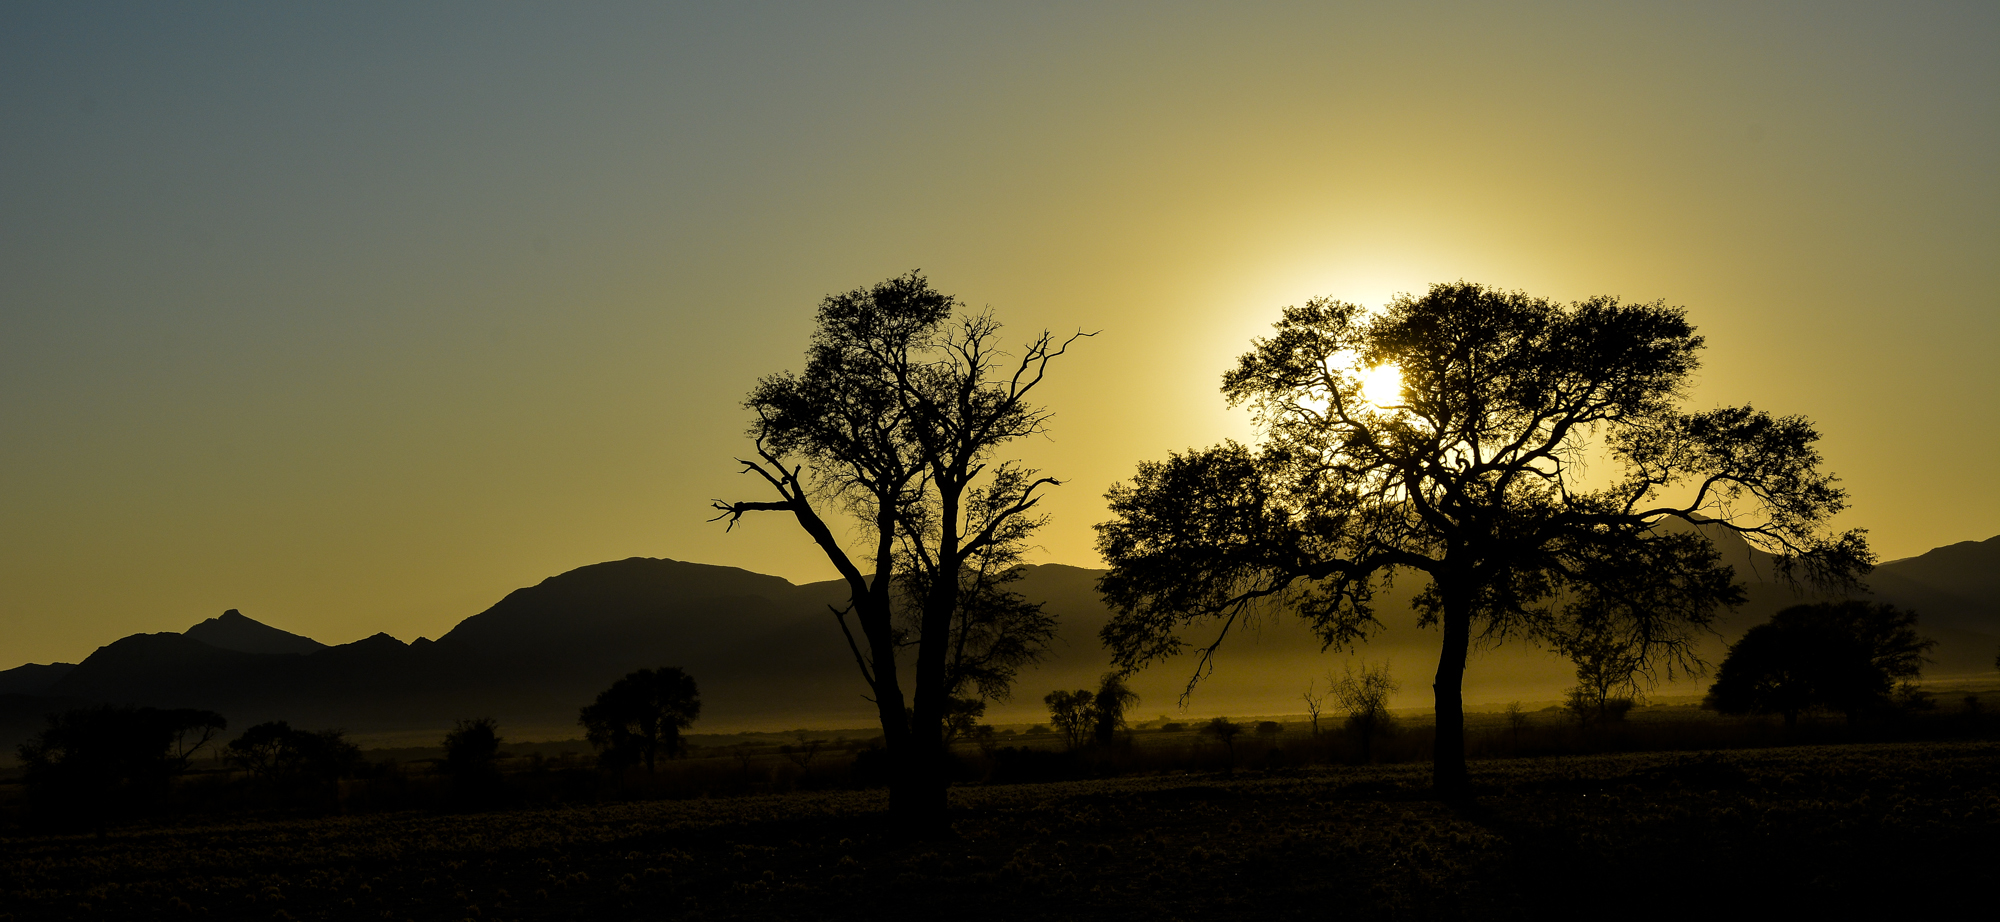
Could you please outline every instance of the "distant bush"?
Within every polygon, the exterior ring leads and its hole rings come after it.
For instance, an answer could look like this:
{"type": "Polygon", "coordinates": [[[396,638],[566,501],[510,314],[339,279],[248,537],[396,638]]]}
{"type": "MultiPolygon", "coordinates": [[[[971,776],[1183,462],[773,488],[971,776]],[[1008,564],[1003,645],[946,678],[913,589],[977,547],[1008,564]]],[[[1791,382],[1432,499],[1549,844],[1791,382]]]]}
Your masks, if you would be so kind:
{"type": "Polygon", "coordinates": [[[1725,714],[1780,714],[1788,726],[1795,726],[1801,713],[1818,707],[1844,713],[1851,722],[1864,712],[1886,708],[1892,703],[1896,682],[1914,680],[1920,673],[1924,655],[1935,643],[1916,634],[1916,614],[1887,604],[1853,600],[1795,606],[1776,612],[1768,622],[1753,627],[1729,649],[1703,705],[1725,714]]]}
{"type": "Polygon", "coordinates": [[[1095,696],[1089,689],[1078,689],[1074,691],[1055,690],[1044,697],[1044,701],[1050,713],[1051,723],[1063,736],[1070,749],[1080,748],[1090,737],[1095,720],[1095,696]]]}
{"type": "Polygon", "coordinates": [[[111,819],[155,808],[165,801],[173,778],[185,772],[194,753],[211,741],[227,725],[223,717],[210,711],[100,706],[50,715],[47,728],[16,750],[39,818],[54,825],[103,825],[111,819]]]}
{"type": "Polygon", "coordinates": [[[1342,677],[1332,680],[1331,693],[1341,708],[1348,713],[1346,729],[1359,743],[1361,763],[1372,761],[1375,739],[1395,733],[1395,722],[1388,710],[1388,702],[1400,686],[1392,679],[1388,662],[1372,667],[1365,663],[1358,673],[1350,666],[1345,667],[1342,677]]]}
{"type": "Polygon", "coordinates": [[[226,759],[256,779],[270,782],[305,781],[331,783],[352,773],[362,761],[359,747],[348,741],[341,730],[307,731],[293,729],[286,721],[273,721],[251,727],[226,747],[226,759]]]}
{"type": "Polygon", "coordinates": [[[1092,702],[1093,728],[1093,740],[1100,745],[1111,743],[1118,730],[1127,726],[1126,714],[1128,710],[1139,702],[1140,696],[1129,688],[1121,674],[1114,671],[1104,674],[1092,702]]]}
{"type": "Polygon", "coordinates": [[[614,769],[643,763],[648,773],[654,772],[658,757],[677,758],[685,752],[680,733],[698,719],[702,704],[695,680],[677,666],[637,670],[617,680],[580,711],[579,722],[585,729],[588,741],[599,751],[603,766],[614,769]]]}
{"type": "Polygon", "coordinates": [[[1599,698],[1593,690],[1578,686],[1568,692],[1562,707],[1581,726],[1616,723],[1624,721],[1635,706],[1635,700],[1629,697],[1607,697],[1599,698]]]}
{"type": "Polygon", "coordinates": [[[445,754],[444,767],[456,791],[463,797],[482,799],[492,794],[499,786],[498,758],[501,739],[497,732],[497,723],[491,718],[461,719],[442,741],[445,754]]]}
{"type": "Polygon", "coordinates": [[[1235,741],[1244,729],[1242,725],[1229,720],[1225,717],[1216,717],[1203,725],[1200,731],[1202,735],[1214,738],[1223,744],[1229,756],[1229,767],[1233,769],[1235,761],[1235,741]]]}

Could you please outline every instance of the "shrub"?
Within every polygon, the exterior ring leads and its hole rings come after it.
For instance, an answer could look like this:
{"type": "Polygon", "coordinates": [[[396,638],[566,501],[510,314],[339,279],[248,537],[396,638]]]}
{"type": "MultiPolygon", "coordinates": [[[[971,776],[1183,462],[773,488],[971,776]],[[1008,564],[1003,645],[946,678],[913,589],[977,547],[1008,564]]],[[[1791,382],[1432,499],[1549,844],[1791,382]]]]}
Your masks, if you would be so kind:
{"type": "Polygon", "coordinates": [[[446,754],[443,766],[460,796],[485,797],[497,790],[499,782],[498,762],[501,739],[497,732],[497,724],[492,718],[460,719],[452,731],[448,732],[442,744],[446,754]]]}
{"type": "Polygon", "coordinates": [[[700,716],[701,702],[696,682],[679,667],[637,670],[619,679],[580,711],[579,722],[585,729],[588,741],[599,751],[603,766],[612,769],[643,763],[650,775],[655,769],[658,756],[677,757],[685,752],[680,734],[700,716]]]}
{"type": "Polygon", "coordinates": [[[191,709],[163,709],[101,706],[49,715],[47,728],[17,750],[34,804],[44,820],[59,824],[78,823],[101,826],[115,815],[145,811],[164,802],[172,779],[185,771],[192,756],[226,726],[226,720],[213,712],[191,709]]]}

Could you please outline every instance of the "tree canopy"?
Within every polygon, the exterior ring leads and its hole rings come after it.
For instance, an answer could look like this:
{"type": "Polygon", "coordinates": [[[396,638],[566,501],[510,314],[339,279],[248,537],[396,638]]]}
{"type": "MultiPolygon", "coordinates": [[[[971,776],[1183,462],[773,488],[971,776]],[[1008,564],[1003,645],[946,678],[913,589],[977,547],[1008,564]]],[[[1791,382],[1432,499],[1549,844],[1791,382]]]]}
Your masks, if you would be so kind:
{"type": "Polygon", "coordinates": [[[601,760],[611,766],[643,764],[649,773],[655,771],[658,756],[673,758],[682,755],[684,747],[680,734],[699,717],[702,705],[696,681],[679,667],[635,670],[616,681],[580,711],[579,722],[586,730],[586,739],[599,750],[601,760]]]}
{"type": "Polygon", "coordinates": [[[17,753],[37,809],[51,819],[102,822],[112,811],[146,809],[165,799],[171,779],[187,770],[191,757],[227,726],[223,716],[206,710],[99,706],[49,715],[47,728],[19,747],[17,753]]]}
{"type": "Polygon", "coordinates": [[[250,727],[226,746],[227,759],[255,778],[266,780],[296,779],[331,782],[351,772],[362,759],[358,745],[348,741],[341,730],[307,731],[292,728],[287,721],[272,721],[250,727]]]}
{"type": "Polygon", "coordinates": [[[1845,494],[1821,468],[1811,423],[1742,406],[1691,412],[1679,408],[1703,344],[1681,309],[1600,297],[1569,305],[1462,282],[1436,285],[1420,297],[1400,296],[1379,313],[1325,298],[1285,309],[1271,337],[1258,339],[1222,381],[1229,402],[1251,409],[1261,442],[1255,449],[1233,442],[1142,464],[1133,479],[1108,493],[1114,519],[1100,526],[1100,549],[1112,568],[1100,585],[1117,612],[1102,634],[1120,668],[1134,669],[1193,648],[1200,653],[1190,690],[1232,629],[1260,612],[1289,611],[1304,619],[1330,649],[1362,642],[1378,624],[1372,598],[1384,581],[1408,574],[1426,581],[1415,602],[1418,621],[1443,629],[1436,693],[1436,785],[1446,795],[1464,791],[1462,677],[1473,634],[1495,641],[1524,634],[1553,645],[1589,618],[1667,671],[1698,667],[1692,640],[1720,608],[1739,599],[1731,571],[1704,536],[1670,523],[1712,523],[1773,554],[1780,574],[1827,583],[1851,583],[1872,561],[1860,532],[1832,533],[1827,521],[1845,506],[1845,494]],[[1364,397],[1362,372],[1384,366],[1401,373],[1401,394],[1379,406],[1364,397]],[[1184,632],[1198,625],[1214,632],[1191,646],[1184,632]]]}
{"type": "Polygon", "coordinates": [[[1795,723],[1801,712],[1818,707],[1841,712],[1851,720],[1863,712],[1887,705],[1897,682],[1914,680],[1920,673],[1925,653],[1935,643],[1916,634],[1916,613],[1883,603],[1851,600],[1793,606],[1777,613],[1766,623],[1753,627],[1729,649],[1703,705],[1727,714],[1759,713],[1783,715],[1788,725],[1795,723]]]}

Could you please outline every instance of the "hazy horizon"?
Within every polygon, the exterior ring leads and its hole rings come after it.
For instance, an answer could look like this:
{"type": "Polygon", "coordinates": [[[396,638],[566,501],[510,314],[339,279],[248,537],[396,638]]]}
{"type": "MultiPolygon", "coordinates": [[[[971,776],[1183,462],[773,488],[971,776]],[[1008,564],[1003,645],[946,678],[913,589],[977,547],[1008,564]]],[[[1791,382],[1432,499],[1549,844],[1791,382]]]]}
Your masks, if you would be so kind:
{"type": "Polygon", "coordinates": [[[1018,454],[1059,479],[1033,561],[1093,567],[1104,490],[1141,460],[1250,433],[1217,393],[1219,375],[1287,306],[1321,294],[1368,305],[1458,278],[1568,301],[1601,294],[1684,306],[1708,343],[1692,407],[1742,403],[1812,419],[1853,503],[1836,527],[1864,527],[1885,562],[2000,532],[2000,493],[1987,481],[2000,440],[2000,299],[1984,278],[2000,241],[2000,10],[1992,6],[1475,4],[1369,8],[1314,4],[1021,6],[809,5],[554,7],[446,3],[289,7],[74,3],[0,9],[0,208],[0,478],[0,664],[78,660],[117,636],[183,629],[228,609],[333,644],[376,633],[435,637],[518,587],[593,562],[643,555],[733,566],[809,583],[834,573],[788,522],[707,523],[710,499],[766,499],[731,460],[745,451],[743,397],[760,376],[800,366],[818,298],[917,268],[973,306],[991,306],[1014,342],[1040,331],[1102,330],[1051,369],[1051,435],[1018,454]]]}

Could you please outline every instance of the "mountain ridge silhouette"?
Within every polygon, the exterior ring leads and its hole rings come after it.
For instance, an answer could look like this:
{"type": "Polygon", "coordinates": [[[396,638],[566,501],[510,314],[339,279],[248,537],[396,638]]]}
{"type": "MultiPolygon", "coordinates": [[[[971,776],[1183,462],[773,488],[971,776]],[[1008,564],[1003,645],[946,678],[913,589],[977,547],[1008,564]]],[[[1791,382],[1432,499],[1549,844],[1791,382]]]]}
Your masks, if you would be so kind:
{"type": "MultiPolygon", "coordinates": [[[[575,736],[575,711],[616,678],[641,667],[681,666],[701,682],[706,730],[869,725],[875,715],[831,611],[847,596],[842,581],[799,584],[745,569],[634,556],[576,568],[513,591],[435,640],[406,644],[385,633],[333,647],[229,611],[180,633],[134,634],[105,645],[74,666],[32,664],[0,673],[0,733],[10,744],[39,728],[39,720],[22,721],[39,703],[90,702],[216,709],[237,728],[272,719],[366,734],[438,729],[461,717],[492,716],[521,734],[575,736]]],[[[1985,590],[2000,567],[2000,537],[1983,542],[1964,542],[1880,566],[1872,581],[1876,597],[1919,610],[1921,631],[1940,640],[1932,675],[1990,670],[2000,635],[2000,587],[1985,590]]],[[[1301,689],[1340,664],[1303,625],[1283,613],[1266,613],[1225,643],[1188,708],[1243,713],[1296,713],[1301,689]]],[[[1015,588],[1058,615],[1058,634],[1043,662],[1023,670],[1013,699],[992,705],[989,720],[1040,721],[1040,696],[1049,689],[1089,687],[1110,664],[1096,634],[1111,615],[1095,592],[1101,570],[1057,564],[1027,566],[1015,588]]],[[[1404,578],[1378,598],[1379,627],[1356,655],[1394,660],[1406,689],[1399,706],[1421,706],[1437,639],[1404,610],[1422,581],[1404,578]]],[[[1552,697],[1569,683],[1568,663],[1528,642],[1476,651],[1467,694],[1492,699],[1552,697]]],[[[1768,560],[1718,529],[1706,529],[1748,588],[1751,602],[1719,618],[1702,654],[1715,663],[1730,640],[1780,607],[1812,599],[1772,579],[1768,560]]],[[[1174,711],[1194,664],[1185,656],[1143,670],[1134,680],[1145,713],[1174,711]]]]}
{"type": "Polygon", "coordinates": [[[316,640],[269,626],[244,616],[237,609],[229,609],[217,618],[210,618],[188,629],[182,635],[222,649],[251,653],[311,653],[328,647],[316,640]]]}

